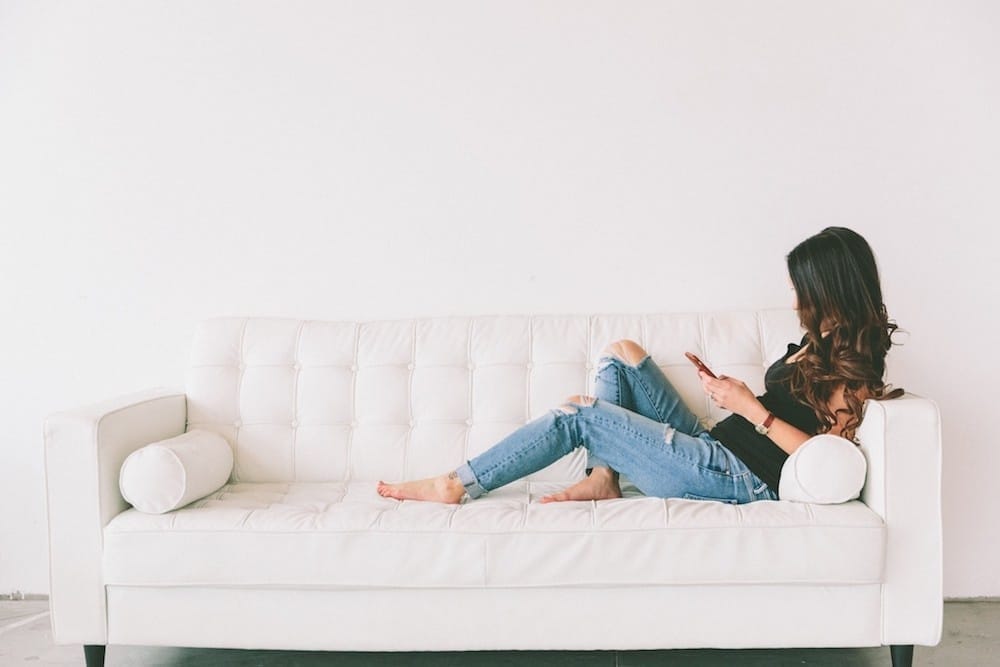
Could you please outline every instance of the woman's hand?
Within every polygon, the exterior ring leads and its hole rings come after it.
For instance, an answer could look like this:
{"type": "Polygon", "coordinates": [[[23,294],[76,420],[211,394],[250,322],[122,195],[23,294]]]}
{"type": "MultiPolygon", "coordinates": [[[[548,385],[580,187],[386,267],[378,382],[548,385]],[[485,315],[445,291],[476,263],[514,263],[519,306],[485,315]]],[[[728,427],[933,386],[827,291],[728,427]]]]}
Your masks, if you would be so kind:
{"type": "Polygon", "coordinates": [[[702,382],[703,388],[717,406],[728,410],[744,417],[758,412],[759,401],[751,389],[742,381],[723,375],[713,378],[699,370],[699,376],[702,382]]]}

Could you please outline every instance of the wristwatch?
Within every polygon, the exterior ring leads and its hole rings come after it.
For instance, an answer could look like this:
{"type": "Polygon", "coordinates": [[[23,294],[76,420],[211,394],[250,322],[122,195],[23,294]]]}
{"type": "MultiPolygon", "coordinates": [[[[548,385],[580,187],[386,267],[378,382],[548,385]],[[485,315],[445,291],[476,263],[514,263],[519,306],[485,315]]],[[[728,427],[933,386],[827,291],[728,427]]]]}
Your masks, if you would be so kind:
{"type": "Polygon", "coordinates": [[[762,424],[755,425],[756,432],[762,435],[768,435],[770,426],[775,418],[774,414],[769,411],[767,417],[762,424]]]}

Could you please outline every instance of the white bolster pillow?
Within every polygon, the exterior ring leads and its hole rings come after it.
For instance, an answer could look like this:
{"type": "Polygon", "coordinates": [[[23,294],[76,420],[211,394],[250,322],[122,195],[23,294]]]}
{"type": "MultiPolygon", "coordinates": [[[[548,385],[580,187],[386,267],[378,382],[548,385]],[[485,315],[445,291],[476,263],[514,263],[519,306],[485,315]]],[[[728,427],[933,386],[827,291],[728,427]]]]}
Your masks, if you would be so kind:
{"type": "Polygon", "coordinates": [[[784,462],[779,483],[779,500],[824,504],[834,504],[846,502],[860,497],[867,473],[867,461],[864,454],[856,444],[840,436],[829,434],[819,434],[809,439],[793,452],[784,462]]]}
{"type": "Polygon", "coordinates": [[[122,497],[139,511],[155,514],[169,512],[210,494],[226,484],[234,464],[234,457],[228,441],[220,434],[204,429],[193,429],[183,434],[150,444],[132,452],[124,461],[120,471],[119,485],[122,497]]]}

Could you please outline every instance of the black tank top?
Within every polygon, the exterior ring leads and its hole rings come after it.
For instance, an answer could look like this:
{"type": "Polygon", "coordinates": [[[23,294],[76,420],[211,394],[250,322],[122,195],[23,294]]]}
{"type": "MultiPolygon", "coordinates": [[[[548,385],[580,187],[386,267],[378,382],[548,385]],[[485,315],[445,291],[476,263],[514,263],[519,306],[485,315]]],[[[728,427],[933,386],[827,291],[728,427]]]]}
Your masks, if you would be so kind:
{"type": "MultiPolygon", "coordinates": [[[[710,435],[715,438],[747,465],[747,467],[777,493],[783,464],[789,455],[768,437],[757,433],[753,424],[740,415],[734,413],[716,424],[710,431],[710,435]]],[[[807,336],[803,335],[799,344],[789,343],[786,353],[765,371],[765,393],[757,398],[774,415],[804,432],[812,435],[817,433],[820,423],[811,407],[795,399],[788,390],[788,381],[794,364],[787,364],[785,360],[805,344],[807,336]]]]}

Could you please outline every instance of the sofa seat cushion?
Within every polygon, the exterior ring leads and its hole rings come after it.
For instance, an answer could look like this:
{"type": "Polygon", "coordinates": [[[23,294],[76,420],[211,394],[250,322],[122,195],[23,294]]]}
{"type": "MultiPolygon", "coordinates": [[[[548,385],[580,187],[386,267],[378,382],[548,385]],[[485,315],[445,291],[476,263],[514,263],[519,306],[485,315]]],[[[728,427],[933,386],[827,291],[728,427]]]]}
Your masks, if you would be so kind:
{"type": "Polygon", "coordinates": [[[831,506],[782,501],[761,501],[740,505],[704,500],[650,497],[626,491],[621,499],[540,503],[539,499],[570,484],[519,480],[461,505],[381,498],[372,481],[332,482],[230,483],[208,496],[167,514],[148,514],[129,508],[112,519],[104,530],[104,569],[106,585],[169,586],[200,585],[331,587],[484,587],[761,583],[858,584],[881,582],[884,557],[884,522],[859,500],[831,506]]]}

